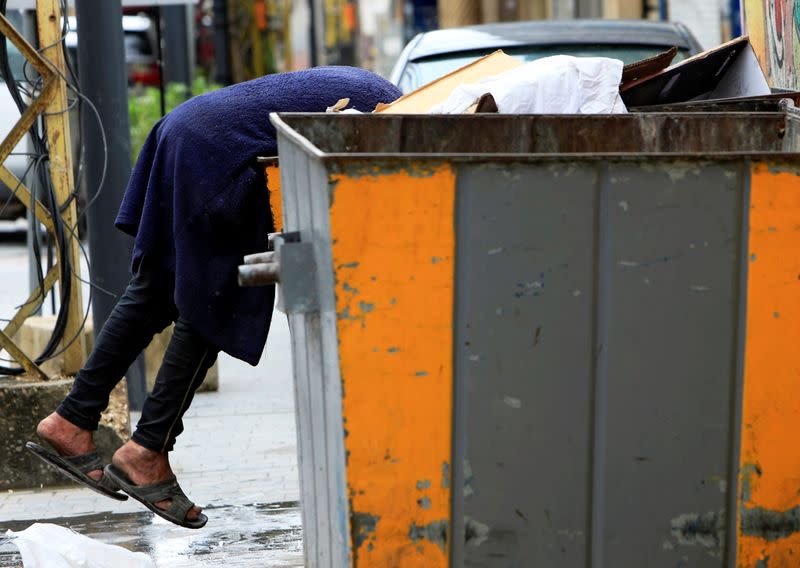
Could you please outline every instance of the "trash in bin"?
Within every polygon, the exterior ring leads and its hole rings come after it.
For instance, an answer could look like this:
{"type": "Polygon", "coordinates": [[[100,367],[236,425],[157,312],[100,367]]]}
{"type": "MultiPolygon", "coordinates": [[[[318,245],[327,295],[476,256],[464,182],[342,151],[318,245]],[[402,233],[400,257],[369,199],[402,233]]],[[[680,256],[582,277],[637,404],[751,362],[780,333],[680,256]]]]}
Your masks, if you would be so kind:
{"type": "Polygon", "coordinates": [[[429,109],[429,114],[463,114],[485,95],[490,93],[500,114],[615,114],[627,112],[619,91],[623,70],[622,60],[596,57],[577,57],[558,55],[537,60],[476,82],[463,84],[456,87],[445,101],[429,109]]]}
{"type": "Polygon", "coordinates": [[[678,63],[662,71],[626,83],[621,86],[623,99],[628,107],[639,107],[649,105],[659,105],[689,101],[716,100],[769,95],[771,91],[748,37],[743,36],[678,63]]]}

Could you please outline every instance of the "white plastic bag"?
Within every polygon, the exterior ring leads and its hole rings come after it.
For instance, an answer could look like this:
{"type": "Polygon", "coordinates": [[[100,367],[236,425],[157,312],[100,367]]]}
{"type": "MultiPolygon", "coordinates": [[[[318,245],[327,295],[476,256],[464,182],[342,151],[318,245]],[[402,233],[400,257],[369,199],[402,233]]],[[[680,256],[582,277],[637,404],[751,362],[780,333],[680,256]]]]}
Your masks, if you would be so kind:
{"type": "Polygon", "coordinates": [[[133,552],[121,547],[102,543],[77,533],[67,528],[47,523],[36,523],[20,532],[7,531],[6,536],[13,538],[12,543],[20,550],[24,568],[155,568],[154,562],[142,552],[133,552]]]}
{"type": "Polygon", "coordinates": [[[627,112],[619,93],[623,67],[622,61],[608,58],[588,58],[559,55],[537,60],[494,76],[488,77],[476,83],[462,85],[453,90],[448,99],[430,110],[430,114],[461,114],[486,93],[491,93],[498,107],[498,112],[505,114],[614,114],[627,112]]]}

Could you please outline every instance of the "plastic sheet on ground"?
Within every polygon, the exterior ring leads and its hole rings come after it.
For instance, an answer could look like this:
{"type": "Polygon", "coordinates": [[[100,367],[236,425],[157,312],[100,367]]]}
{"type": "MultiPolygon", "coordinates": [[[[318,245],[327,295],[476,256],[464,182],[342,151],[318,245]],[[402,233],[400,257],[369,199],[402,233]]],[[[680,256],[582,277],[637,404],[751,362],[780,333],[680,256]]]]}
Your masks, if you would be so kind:
{"type": "Polygon", "coordinates": [[[121,547],[102,543],[55,524],[43,523],[36,523],[19,532],[7,531],[6,535],[19,550],[22,558],[24,568],[155,568],[153,561],[146,555],[140,552],[133,552],[121,547]]]}
{"type": "Polygon", "coordinates": [[[584,58],[560,55],[537,60],[497,75],[492,76],[475,83],[461,85],[455,89],[447,100],[431,109],[430,114],[459,114],[464,112],[482,96],[490,92],[495,100],[499,113],[508,114],[615,114],[628,112],[619,93],[623,67],[622,61],[608,58],[584,58]]]}

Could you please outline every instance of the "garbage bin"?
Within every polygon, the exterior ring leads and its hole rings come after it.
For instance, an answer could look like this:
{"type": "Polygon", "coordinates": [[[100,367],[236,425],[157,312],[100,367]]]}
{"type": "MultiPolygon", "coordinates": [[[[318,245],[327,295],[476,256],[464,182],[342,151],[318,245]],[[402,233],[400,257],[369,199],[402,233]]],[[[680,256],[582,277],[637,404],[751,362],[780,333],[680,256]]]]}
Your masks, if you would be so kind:
{"type": "Polygon", "coordinates": [[[608,116],[518,116],[272,115],[279,141],[284,243],[281,249],[281,288],[313,290],[315,302],[284,299],[292,333],[305,542],[307,566],[470,566],[649,567],[794,566],[800,551],[800,458],[792,439],[800,427],[800,352],[795,344],[800,331],[800,115],[790,107],[783,112],[655,113],[608,116]]]}

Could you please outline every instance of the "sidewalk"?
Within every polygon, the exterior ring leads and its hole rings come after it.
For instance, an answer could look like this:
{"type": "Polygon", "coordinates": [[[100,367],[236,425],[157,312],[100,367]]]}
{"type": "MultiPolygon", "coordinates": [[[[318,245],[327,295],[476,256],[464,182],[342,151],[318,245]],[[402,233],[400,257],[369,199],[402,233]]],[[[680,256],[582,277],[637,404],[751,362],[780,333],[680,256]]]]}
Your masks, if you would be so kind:
{"type": "MultiPolygon", "coordinates": [[[[254,368],[224,355],[220,355],[220,391],[215,393],[198,393],[185,419],[185,429],[171,455],[173,468],[187,495],[204,508],[210,520],[205,528],[196,531],[180,528],[156,517],[133,500],[120,503],[75,486],[55,490],[0,492],[0,535],[8,529],[22,530],[34,521],[56,522],[105,542],[114,543],[151,554],[159,567],[212,566],[223,562],[228,566],[303,566],[300,512],[296,505],[299,498],[291,360],[288,328],[284,314],[276,313],[267,348],[260,364],[254,368]]],[[[20,566],[18,553],[8,544],[0,547],[0,566],[20,566]]]]}

